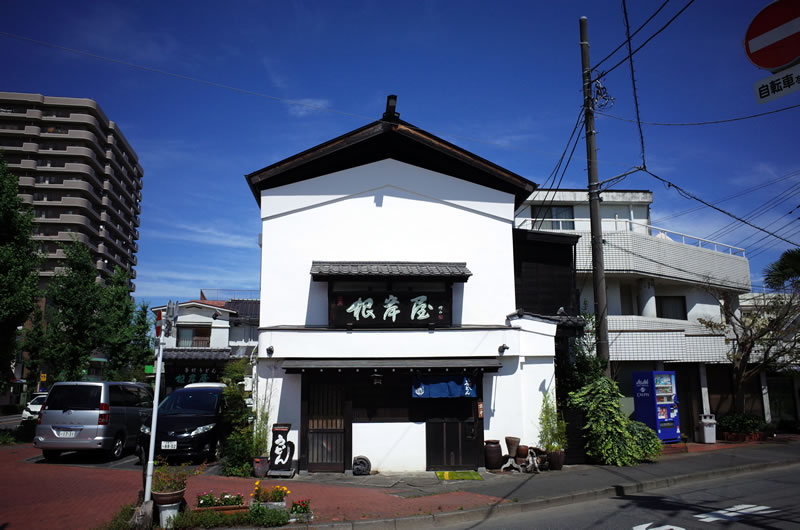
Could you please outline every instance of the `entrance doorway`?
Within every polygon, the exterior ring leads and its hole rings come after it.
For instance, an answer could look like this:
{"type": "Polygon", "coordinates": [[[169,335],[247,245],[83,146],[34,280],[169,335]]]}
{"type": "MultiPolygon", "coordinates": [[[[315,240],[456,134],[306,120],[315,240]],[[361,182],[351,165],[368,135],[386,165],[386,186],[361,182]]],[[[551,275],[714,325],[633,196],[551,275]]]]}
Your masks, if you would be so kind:
{"type": "Polygon", "coordinates": [[[345,430],[344,407],[344,385],[340,383],[326,383],[314,382],[309,386],[308,403],[308,472],[344,472],[345,466],[345,430]]]}
{"type": "Polygon", "coordinates": [[[480,463],[478,448],[480,444],[477,420],[477,400],[469,398],[439,398],[441,399],[427,399],[428,413],[426,420],[426,466],[428,470],[478,469],[480,463]]]}

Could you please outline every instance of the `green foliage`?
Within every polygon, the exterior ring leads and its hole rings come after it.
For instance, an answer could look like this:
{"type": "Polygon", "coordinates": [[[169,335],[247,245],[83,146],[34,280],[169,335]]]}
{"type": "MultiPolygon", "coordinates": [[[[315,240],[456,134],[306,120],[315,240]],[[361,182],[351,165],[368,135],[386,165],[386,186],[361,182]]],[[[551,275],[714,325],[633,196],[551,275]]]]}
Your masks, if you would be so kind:
{"type": "Polygon", "coordinates": [[[557,383],[556,401],[558,406],[567,408],[569,400],[569,393],[576,391],[593,381],[604,376],[605,363],[596,357],[595,324],[596,320],[594,314],[588,311],[588,307],[584,307],[582,315],[584,322],[584,330],[582,335],[569,339],[569,348],[567,353],[559,351],[555,359],[555,372],[557,383]]]}
{"type": "Polygon", "coordinates": [[[253,431],[249,425],[245,425],[234,429],[225,442],[224,453],[225,457],[222,463],[222,473],[227,476],[251,476],[253,470],[252,463],[252,459],[255,455],[253,431]]]}
{"type": "Polygon", "coordinates": [[[33,377],[38,377],[39,368],[42,352],[46,344],[46,337],[43,322],[43,315],[40,307],[36,305],[30,321],[30,327],[23,331],[23,350],[27,352],[28,357],[27,362],[27,366],[33,377]]]}
{"type": "Polygon", "coordinates": [[[287,524],[289,519],[289,514],[285,510],[271,509],[261,505],[253,505],[247,514],[250,524],[259,527],[272,527],[281,526],[287,524]]]}
{"type": "Polygon", "coordinates": [[[130,365],[134,371],[138,369],[143,371],[146,364],[152,364],[154,345],[150,332],[153,323],[149,312],[147,303],[143,302],[138,306],[135,312],[132,324],[132,338],[131,342],[128,346],[128,357],[130,365]]]}
{"type": "Polygon", "coordinates": [[[661,455],[662,451],[662,443],[655,431],[643,423],[635,420],[630,420],[628,424],[628,430],[632,438],[632,444],[630,448],[633,458],[638,462],[649,461],[661,455]]]}
{"type": "Polygon", "coordinates": [[[621,396],[616,382],[606,377],[602,377],[586,385],[578,391],[570,393],[571,404],[583,410],[586,419],[585,432],[587,455],[604,464],[621,466],[632,465],[656,456],[653,452],[652,440],[642,429],[651,430],[642,424],[631,426],[632,422],[621,412],[619,402],[621,396]],[[642,442],[646,443],[645,447],[636,446],[642,442]]]}
{"type": "Polygon", "coordinates": [[[717,429],[721,432],[726,432],[750,434],[760,432],[765,428],[766,424],[763,419],[757,416],[746,414],[733,413],[720,417],[717,421],[717,429]]]}
{"type": "Polygon", "coordinates": [[[274,527],[286,525],[289,519],[289,514],[284,510],[272,509],[262,506],[253,506],[245,513],[230,513],[211,511],[202,511],[188,510],[180,513],[172,521],[174,528],[179,529],[228,527],[229,528],[242,527],[274,527]]]}
{"type": "Polygon", "coordinates": [[[106,369],[116,373],[124,372],[129,365],[128,350],[133,339],[133,329],[131,325],[133,318],[135,305],[130,295],[129,285],[130,279],[129,274],[116,266],[114,272],[100,291],[99,306],[98,339],[98,347],[105,355],[108,361],[106,369]]]}
{"type": "Polygon", "coordinates": [[[542,404],[539,417],[539,446],[549,452],[558,451],[564,451],[567,447],[566,423],[560,415],[558,414],[554,400],[550,392],[544,392],[542,404]]]}
{"type": "Polygon", "coordinates": [[[13,433],[13,432],[5,430],[0,430],[0,446],[7,445],[12,445],[18,443],[16,438],[13,433]]]}
{"type": "Polygon", "coordinates": [[[109,524],[102,527],[105,530],[128,530],[131,528],[129,524],[134,514],[136,508],[135,504],[126,504],[118,511],[109,524]]]}
{"type": "Polygon", "coordinates": [[[231,494],[223,491],[218,497],[212,491],[197,495],[197,507],[205,507],[226,506],[243,505],[243,496],[240,494],[231,494]]]}
{"type": "Polygon", "coordinates": [[[254,439],[253,444],[253,456],[265,456],[269,454],[269,437],[270,433],[268,425],[269,420],[269,416],[267,411],[261,408],[257,416],[254,427],[253,432],[254,439]]]}
{"type": "MultiPolygon", "coordinates": [[[[34,309],[35,301],[40,295],[38,288],[38,270],[42,257],[38,250],[38,245],[31,237],[34,224],[31,208],[18,197],[19,183],[18,178],[9,172],[4,158],[0,155],[0,366],[8,367],[15,360],[17,352],[17,328],[24,324],[34,309]]],[[[7,378],[0,378],[0,392],[6,391],[8,383],[7,378]]]]}
{"type": "Polygon", "coordinates": [[[88,248],[76,240],[64,246],[66,256],[65,271],[56,274],[50,282],[47,289],[48,313],[48,323],[46,337],[46,345],[42,352],[42,357],[55,381],[80,380],[93,352],[100,342],[99,331],[98,302],[100,295],[100,287],[95,281],[97,272],[88,248]]]}
{"type": "Polygon", "coordinates": [[[194,472],[188,469],[188,463],[184,462],[181,466],[169,466],[167,460],[162,457],[155,458],[155,466],[152,479],[152,491],[157,492],[170,492],[179,491],[185,489],[187,480],[190,476],[202,473],[202,467],[198,467],[194,472]]]}
{"type": "Polygon", "coordinates": [[[800,278],[800,249],[794,248],[783,252],[778,260],[770,265],[763,271],[764,277],[764,284],[771,289],[783,289],[788,282],[791,288],[795,288],[800,278]]]}

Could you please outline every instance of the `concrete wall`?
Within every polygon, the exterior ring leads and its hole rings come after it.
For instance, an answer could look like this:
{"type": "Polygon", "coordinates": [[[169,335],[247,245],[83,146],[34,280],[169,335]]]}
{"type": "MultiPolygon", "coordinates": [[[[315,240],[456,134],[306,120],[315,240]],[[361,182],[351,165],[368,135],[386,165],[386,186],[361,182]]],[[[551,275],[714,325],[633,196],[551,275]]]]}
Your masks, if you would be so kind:
{"type": "Polygon", "coordinates": [[[365,456],[370,460],[372,471],[393,472],[416,471],[424,470],[426,466],[426,423],[402,422],[396,423],[354,423],[352,434],[352,453],[354,457],[361,455],[365,456]]]}
{"type": "Polygon", "coordinates": [[[454,296],[454,306],[461,305],[461,314],[453,319],[464,324],[503,324],[504,315],[515,309],[512,235],[513,199],[511,195],[393,160],[386,160],[262,192],[261,213],[263,221],[261,283],[261,299],[270,301],[261,305],[261,325],[327,325],[327,288],[325,282],[312,282],[309,273],[312,260],[367,261],[443,261],[466,262],[473,275],[454,296]]]}

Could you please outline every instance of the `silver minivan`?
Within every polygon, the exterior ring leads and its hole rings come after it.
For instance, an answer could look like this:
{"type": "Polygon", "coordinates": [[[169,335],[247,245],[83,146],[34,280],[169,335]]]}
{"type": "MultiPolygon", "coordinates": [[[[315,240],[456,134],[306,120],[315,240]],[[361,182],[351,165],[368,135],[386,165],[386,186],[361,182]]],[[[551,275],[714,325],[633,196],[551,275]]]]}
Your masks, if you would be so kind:
{"type": "Polygon", "coordinates": [[[40,412],[33,443],[35,447],[41,449],[45,460],[57,459],[64,451],[103,451],[112,459],[119,459],[127,448],[134,448],[136,443],[143,416],[152,411],[153,393],[149,385],[142,383],[120,382],[61,382],[53,385],[40,412]]]}

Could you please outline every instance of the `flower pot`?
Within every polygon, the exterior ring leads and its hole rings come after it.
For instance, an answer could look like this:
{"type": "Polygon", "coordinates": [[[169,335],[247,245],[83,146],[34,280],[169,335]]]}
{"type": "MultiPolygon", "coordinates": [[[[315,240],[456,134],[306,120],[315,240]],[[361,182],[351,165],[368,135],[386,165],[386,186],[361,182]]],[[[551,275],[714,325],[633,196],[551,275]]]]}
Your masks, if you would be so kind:
{"type": "Polygon", "coordinates": [[[244,513],[248,511],[248,507],[242,504],[238,505],[217,506],[203,507],[198,507],[193,511],[204,512],[208,511],[219,512],[228,514],[239,513],[244,513]]]}
{"type": "Polygon", "coordinates": [[[564,464],[565,458],[565,451],[552,451],[548,453],[549,468],[552,470],[561,470],[564,464]]]}
{"type": "Polygon", "coordinates": [[[172,519],[178,515],[182,502],[175,502],[177,503],[162,504],[158,504],[159,520],[161,528],[172,528],[172,519]]]}
{"type": "Polygon", "coordinates": [[[485,440],[485,465],[487,469],[499,469],[502,465],[502,452],[499,440],[485,440]]]}
{"type": "Polygon", "coordinates": [[[265,477],[269,469],[269,456],[262,456],[258,457],[253,457],[253,476],[256,477],[261,478],[265,477]]]}
{"type": "Polygon", "coordinates": [[[269,509],[286,510],[286,501],[269,502],[265,501],[259,501],[251,498],[250,503],[251,506],[263,506],[269,509]]]}
{"type": "Polygon", "coordinates": [[[309,523],[313,521],[314,516],[313,512],[309,512],[305,513],[290,513],[289,523],[309,523]]]}
{"type": "Polygon", "coordinates": [[[520,438],[507,436],[505,439],[508,451],[508,455],[513,457],[516,456],[517,450],[520,443],[520,438]]]}
{"type": "Polygon", "coordinates": [[[516,457],[526,459],[528,456],[528,451],[529,449],[527,445],[519,445],[516,453],[516,457]]]}
{"type": "Polygon", "coordinates": [[[152,498],[155,504],[160,505],[165,505],[177,503],[180,503],[183,499],[185,491],[185,488],[180,490],[169,492],[160,492],[152,491],[152,498]]]}

